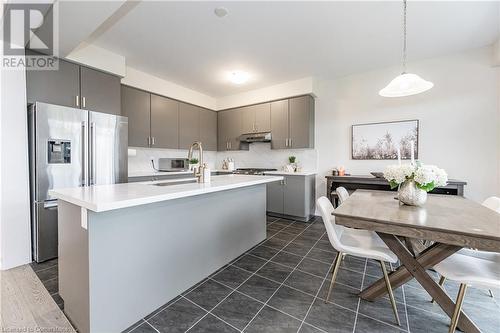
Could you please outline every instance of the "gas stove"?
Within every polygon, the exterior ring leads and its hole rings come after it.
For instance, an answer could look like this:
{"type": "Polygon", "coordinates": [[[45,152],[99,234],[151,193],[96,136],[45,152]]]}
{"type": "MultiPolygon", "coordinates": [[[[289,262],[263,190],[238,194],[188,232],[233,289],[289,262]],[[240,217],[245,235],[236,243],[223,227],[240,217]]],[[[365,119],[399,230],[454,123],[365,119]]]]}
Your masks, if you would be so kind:
{"type": "Polygon", "coordinates": [[[264,175],[265,172],[273,171],[277,171],[277,169],[261,168],[239,168],[232,172],[235,174],[257,175],[264,175]]]}

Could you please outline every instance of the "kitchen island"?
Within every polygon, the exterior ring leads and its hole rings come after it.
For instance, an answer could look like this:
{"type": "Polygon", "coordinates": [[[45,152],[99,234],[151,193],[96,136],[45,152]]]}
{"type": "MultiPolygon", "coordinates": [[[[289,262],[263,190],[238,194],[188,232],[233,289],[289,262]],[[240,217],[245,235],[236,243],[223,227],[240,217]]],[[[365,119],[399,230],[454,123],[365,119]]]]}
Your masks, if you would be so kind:
{"type": "Polygon", "coordinates": [[[278,176],[223,175],[212,177],[211,183],[197,183],[189,180],[158,182],[132,183],[52,190],[50,194],[59,199],[59,291],[65,303],[65,312],[80,332],[120,332],[161,306],[266,238],[266,184],[281,181],[284,177],[278,176]]]}

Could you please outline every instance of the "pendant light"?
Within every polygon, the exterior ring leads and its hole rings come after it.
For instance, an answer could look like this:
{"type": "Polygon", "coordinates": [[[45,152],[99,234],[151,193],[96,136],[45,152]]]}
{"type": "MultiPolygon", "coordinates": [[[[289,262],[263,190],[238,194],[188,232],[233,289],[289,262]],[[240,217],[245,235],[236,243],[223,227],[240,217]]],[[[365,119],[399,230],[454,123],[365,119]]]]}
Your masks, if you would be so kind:
{"type": "Polygon", "coordinates": [[[403,67],[403,72],[389,83],[386,87],[379,91],[379,95],[386,97],[399,97],[413,95],[427,91],[433,87],[433,83],[425,80],[415,74],[407,73],[406,70],[407,48],[407,22],[406,18],[407,8],[407,1],[403,0],[403,57],[402,61],[403,67]]]}

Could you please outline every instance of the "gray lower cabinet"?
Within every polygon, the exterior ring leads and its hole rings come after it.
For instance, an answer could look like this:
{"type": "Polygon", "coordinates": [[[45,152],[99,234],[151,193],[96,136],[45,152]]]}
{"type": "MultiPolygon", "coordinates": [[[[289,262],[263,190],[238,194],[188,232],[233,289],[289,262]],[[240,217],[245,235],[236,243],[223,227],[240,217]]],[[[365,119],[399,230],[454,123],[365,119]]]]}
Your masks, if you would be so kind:
{"type": "Polygon", "coordinates": [[[179,149],[189,149],[193,142],[200,140],[200,107],[181,102],[179,106],[179,149]]]}
{"type": "Polygon", "coordinates": [[[151,141],[150,143],[151,147],[158,148],[162,148],[177,149],[179,145],[179,102],[160,96],[151,93],[150,131],[151,141]]]}
{"type": "Polygon", "coordinates": [[[200,140],[203,144],[203,148],[209,151],[217,151],[217,112],[206,109],[201,108],[199,113],[200,117],[200,140]]]}
{"type": "Polygon", "coordinates": [[[314,216],[315,194],[315,175],[310,175],[306,176],[300,175],[285,176],[283,181],[271,183],[267,185],[267,210],[268,214],[275,216],[291,218],[302,221],[308,221],[314,216]]]}
{"type": "Polygon", "coordinates": [[[301,96],[279,101],[272,102],[270,110],[271,114],[271,124],[272,140],[271,145],[272,149],[314,148],[314,98],[308,95],[306,96],[301,96]]]}
{"type": "Polygon", "coordinates": [[[60,59],[58,59],[58,70],[30,71],[26,71],[27,103],[41,102],[113,114],[121,114],[121,101],[120,78],[116,76],[60,59]]]}
{"type": "Polygon", "coordinates": [[[101,112],[118,115],[122,114],[121,113],[120,82],[120,78],[116,76],[85,67],[80,67],[80,80],[81,108],[101,112]]]}
{"type": "Polygon", "coordinates": [[[42,102],[77,108],[80,108],[80,85],[79,74],[80,66],[60,59],[58,59],[59,66],[59,70],[30,70],[26,71],[27,99],[28,103],[42,102]]]}
{"type": "Polygon", "coordinates": [[[121,89],[122,111],[122,115],[128,117],[128,145],[134,147],[149,147],[151,139],[150,132],[150,124],[151,98],[149,93],[132,87],[122,85],[121,89]]]}

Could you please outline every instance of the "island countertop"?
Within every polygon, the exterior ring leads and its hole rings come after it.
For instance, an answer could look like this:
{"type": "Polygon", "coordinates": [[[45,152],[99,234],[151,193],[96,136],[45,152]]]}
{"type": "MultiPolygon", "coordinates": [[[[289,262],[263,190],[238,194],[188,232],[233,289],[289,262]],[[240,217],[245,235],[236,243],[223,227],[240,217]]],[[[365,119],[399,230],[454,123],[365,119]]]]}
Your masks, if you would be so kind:
{"type": "Polygon", "coordinates": [[[185,183],[186,180],[179,179],[162,181],[131,183],[114,184],[110,185],[96,185],[88,187],[82,187],[49,190],[49,194],[53,197],[96,212],[100,212],[170,200],[239,188],[269,183],[282,180],[284,178],[280,176],[226,175],[212,176],[210,183],[185,183]],[[154,185],[160,183],[177,183],[181,184],[166,186],[160,186],[154,185]]]}

